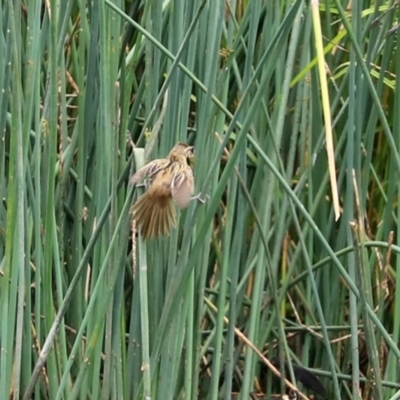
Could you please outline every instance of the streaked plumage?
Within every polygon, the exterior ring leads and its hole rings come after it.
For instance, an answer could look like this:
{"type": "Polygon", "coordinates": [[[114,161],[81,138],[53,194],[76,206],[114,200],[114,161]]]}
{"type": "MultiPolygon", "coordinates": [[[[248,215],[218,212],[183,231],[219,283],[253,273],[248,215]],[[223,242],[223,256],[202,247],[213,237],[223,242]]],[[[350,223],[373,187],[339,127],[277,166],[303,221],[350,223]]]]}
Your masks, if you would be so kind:
{"type": "Polygon", "coordinates": [[[138,198],[131,211],[144,239],[153,238],[170,234],[171,228],[176,226],[176,214],[173,199],[180,209],[184,209],[188,206],[194,190],[194,182],[192,169],[187,162],[187,158],[192,155],[193,147],[183,143],[177,143],[165,159],[157,159],[147,164],[135,173],[131,179],[131,183],[136,183],[143,179],[147,179],[149,184],[149,188],[143,195],[138,198]]]}

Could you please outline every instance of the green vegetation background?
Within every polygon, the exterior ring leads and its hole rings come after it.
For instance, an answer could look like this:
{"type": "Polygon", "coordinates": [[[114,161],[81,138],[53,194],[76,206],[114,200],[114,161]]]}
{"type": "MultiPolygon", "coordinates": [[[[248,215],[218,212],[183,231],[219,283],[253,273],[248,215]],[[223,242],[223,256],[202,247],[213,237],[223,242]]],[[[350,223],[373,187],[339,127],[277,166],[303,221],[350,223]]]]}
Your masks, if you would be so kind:
{"type": "Polygon", "coordinates": [[[398,2],[386,1],[327,2],[240,0],[223,1],[181,0],[126,1],[2,0],[0,4],[0,272],[0,391],[2,398],[69,399],[248,399],[251,393],[269,398],[284,389],[271,383],[268,360],[275,356],[287,361],[286,378],[293,375],[292,363],[314,369],[332,399],[400,399],[399,369],[400,289],[397,285],[400,171],[400,107],[398,25],[398,2]],[[180,225],[170,238],[142,243],[131,231],[129,209],[139,191],[128,184],[130,174],[147,159],[165,156],[177,140],[195,144],[194,174],[197,192],[208,196],[206,204],[194,203],[180,217],[180,225]],[[334,198],[340,205],[340,218],[335,220],[334,198]],[[332,142],[334,154],[327,155],[326,147],[332,142]],[[329,115],[333,126],[330,142],[329,115]],[[329,175],[329,161],[335,172],[329,175]]]}

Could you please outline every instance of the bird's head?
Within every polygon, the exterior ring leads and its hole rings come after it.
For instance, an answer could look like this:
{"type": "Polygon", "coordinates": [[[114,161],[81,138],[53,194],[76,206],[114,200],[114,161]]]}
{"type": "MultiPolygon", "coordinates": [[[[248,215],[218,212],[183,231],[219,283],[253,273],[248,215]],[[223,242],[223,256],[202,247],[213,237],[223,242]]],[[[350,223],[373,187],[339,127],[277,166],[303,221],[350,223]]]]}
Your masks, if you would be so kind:
{"type": "Polygon", "coordinates": [[[192,158],[194,154],[194,147],[189,145],[185,143],[179,142],[173,147],[168,156],[168,158],[178,158],[182,157],[187,158],[192,158]]]}

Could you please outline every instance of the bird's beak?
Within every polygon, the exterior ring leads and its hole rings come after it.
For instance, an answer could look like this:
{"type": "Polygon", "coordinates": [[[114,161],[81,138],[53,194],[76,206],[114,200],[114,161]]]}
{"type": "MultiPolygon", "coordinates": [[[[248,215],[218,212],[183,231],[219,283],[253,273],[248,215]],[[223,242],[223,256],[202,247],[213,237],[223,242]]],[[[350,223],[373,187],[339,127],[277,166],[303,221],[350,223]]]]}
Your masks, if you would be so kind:
{"type": "Polygon", "coordinates": [[[187,155],[189,156],[193,156],[194,154],[194,146],[188,146],[186,150],[187,155]]]}

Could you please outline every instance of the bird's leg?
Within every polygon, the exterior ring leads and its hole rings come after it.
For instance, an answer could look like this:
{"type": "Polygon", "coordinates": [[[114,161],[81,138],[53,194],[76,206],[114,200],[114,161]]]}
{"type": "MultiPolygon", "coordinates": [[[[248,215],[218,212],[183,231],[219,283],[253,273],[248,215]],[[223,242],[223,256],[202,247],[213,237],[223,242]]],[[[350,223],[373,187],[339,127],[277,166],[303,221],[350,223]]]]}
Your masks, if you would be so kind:
{"type": "Polygon", "coordinates": [[[196,200],[203,204],[205,204],[206,200],[210,197],[208,195],[204,196],[207,198],[202,198],[201,195],[201,193],[200,193],[195,196],[191,197],[190,200],[196,200]]]}
{"type": "Polygon", "coordinates": [[[141,183],[139,183],[134,186],[137,188],[139,188],[144,187],[146,191],[147,191],[149,187],[149,183],[147,179],[146,179],[141,183]]]}

